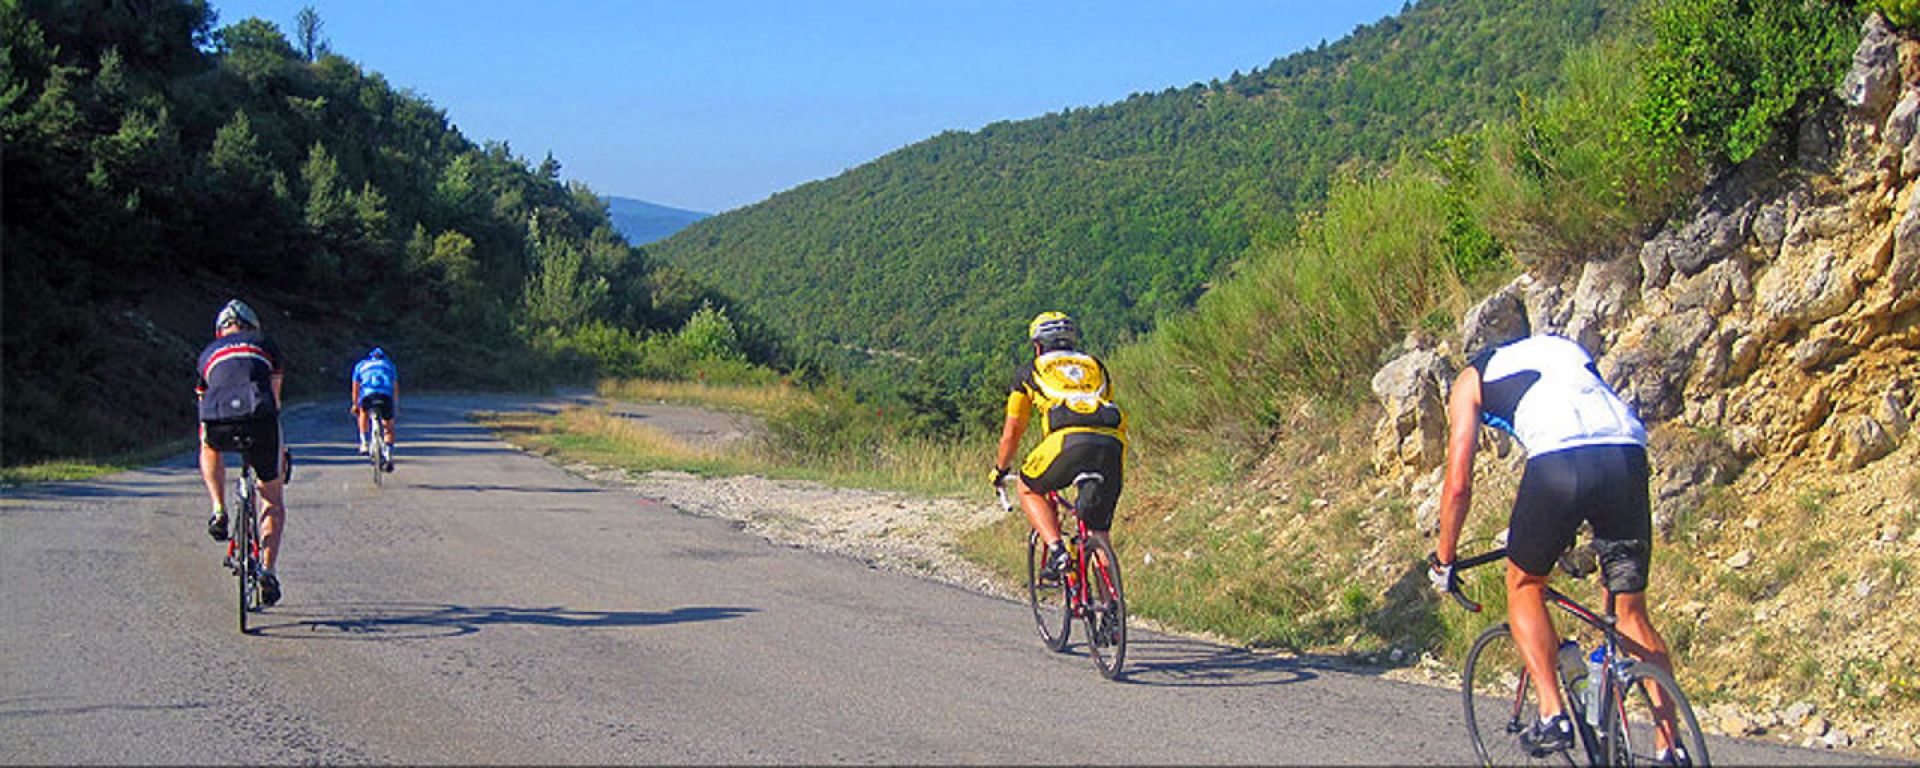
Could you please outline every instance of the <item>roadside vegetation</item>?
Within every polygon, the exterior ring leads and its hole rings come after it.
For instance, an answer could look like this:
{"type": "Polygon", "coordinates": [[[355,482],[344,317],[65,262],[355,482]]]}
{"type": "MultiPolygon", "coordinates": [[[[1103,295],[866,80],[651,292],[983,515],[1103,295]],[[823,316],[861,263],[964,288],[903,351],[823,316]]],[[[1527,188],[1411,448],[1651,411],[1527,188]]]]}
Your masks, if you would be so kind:
{"type": "MultiPolygon", "coordinates": [[[[393,85],[329,48],[321,19],[308,8],[291,32],[256,17],[223,24],[207,0],[99,3],[10,0],[0,4],[0,160],[5,236],[3,323],[1,464],[111,456],[190,432],[194,354],[209,337],[212,313],[231,296],[248,299],[295,363],[287,383],[290,398],[344,391],[350,364],[375,343],[391,351],[416,386],[501,388],[589,380],[608,357],[655,369],[679,365],[682,341],[727,315],[726,297],[648,258],[615,235],[602,199],[581,184],[563,182],[558,161],[524,159],[503,143],[469,139],[427,98],[393,85]]],[[[725,327],[741,348],[762,353],[751,326],[735,314],[725,327]]]]}

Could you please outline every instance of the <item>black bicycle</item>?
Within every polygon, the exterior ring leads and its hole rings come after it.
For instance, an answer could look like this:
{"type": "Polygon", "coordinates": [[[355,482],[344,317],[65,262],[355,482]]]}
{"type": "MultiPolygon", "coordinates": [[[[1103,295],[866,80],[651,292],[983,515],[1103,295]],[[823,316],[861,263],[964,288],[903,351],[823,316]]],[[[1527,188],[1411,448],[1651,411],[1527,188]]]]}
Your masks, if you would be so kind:
{"type": "MultiPolygon", "coordinates": [[[[243,460],[241,477],[236,483],[237,498],[239,502],[238,514],[234,516],[235,526],[230,535],[224,565],[236,575],[238,586],[238,626],[242,634],[249,634],[249,613],[262,607],[260,589],[261,560],[258,491],[258,481],[250,463],[243,460]]],[[[251,437],[241,436],[238,441],[242,454],[251,446],[251,437]]]]}
{"type": "MultiPolygon", "coordinates": [[[[1710,766],[1707,744],[1687,699],[1671,675],[1662,668],[1626,656],[1616,624],[1614,592],[1607,591],[1605,615],[1598,615],[1549,585],[1545,599],[1597,633],[1593,655],[1581,653],[1582,644],[1572,639],[1562,645],[1556,670],[1569,718],[1573,720],[1578,742],[1590,766],[1710,766]],[[1666,744],[1680,748],[1662,756],[1662,732],[1666,744]]],[[[1536,754],[1518,739],[1537,715],[1536,694],[1508,623],[1488,627],[1474,642],[1466,658],[1462,684],[1466,723],[1475,752],[1483,765],[1575,764],[1572,749],[1536,754]]],[[[1460,592],[1459,575],[1468,569],[1507,558],[1505,548],[1456,561],[1447,591],[1463,608],[1478,613],[1482,607],[1460,592]]],[[[1593,572],[1562,556],[1558,566],[1569,575],[1579,579],[1593,572]]]]}
{"type": "MultiPolygon", "coordinates": [[[[1073,516],[1076,532],[1065,539],[1073,567],[1055,579],[1042,579],[1040,573],[1047,551],[1037,532],[1028,533],[1026,584],[1035,625],[1045,645],[1054,652],[1066,649],[1074,618],[1084,621],[1090,655],[1103,676],[1110,680],[1119,678],[1124,664],[1127,640],[1127,612],[1119,560],[1105,537],[1092,536],[1078,513],[1078,499],[1090,498],[1104,478],[1096,473],[1081,473],[1073,482],[1074,493],[1069,497],[1056,491],[1046,494],[1055,507],[1073,516]]],[[[1015,508],[1004,487],[997,489],[1002,506],[1010,512],[1015,508]]]]}

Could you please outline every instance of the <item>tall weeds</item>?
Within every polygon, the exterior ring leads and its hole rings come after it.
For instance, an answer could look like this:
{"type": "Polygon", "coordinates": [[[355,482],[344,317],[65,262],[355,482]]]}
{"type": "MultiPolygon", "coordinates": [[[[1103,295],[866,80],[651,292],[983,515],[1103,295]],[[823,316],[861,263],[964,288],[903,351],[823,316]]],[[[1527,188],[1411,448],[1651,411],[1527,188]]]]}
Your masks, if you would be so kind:
{"type": "Polygon", "coordinates": [[[1155,441],[1212,435],[1253,438],[1281,423],[1294,399],[1312,396],[1348,396],[1364,391],[1380,351],[1411,323],[1440,306],[1455,307],[1465,300],[1460,281],[1445,257],[1449,221],[1446,186],[1429,165],[1410,158],[1382,175],[1348,180],[1332,190],[1324,211],[1301,224],[1301,235],[1291,246],[1255,255],[1200,301],[1193,312],[1167,321],[1145,342],[1122,349],[1114,357],[1115,369],[1137,382],[1126,395],[1140,432],[1155,441]]]}

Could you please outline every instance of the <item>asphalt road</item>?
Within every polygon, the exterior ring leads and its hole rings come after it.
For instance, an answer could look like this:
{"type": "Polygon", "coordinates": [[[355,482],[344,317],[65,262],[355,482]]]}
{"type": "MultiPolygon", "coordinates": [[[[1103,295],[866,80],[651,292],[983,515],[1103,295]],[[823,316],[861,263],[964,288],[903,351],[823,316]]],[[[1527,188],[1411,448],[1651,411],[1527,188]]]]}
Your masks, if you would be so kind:
{"type": "MultiPolygon", "coordinates": [[[[873,569],[853,560],[775,545],[719,520],[691,516],[575,477],[514,450],[462,417],[486,398],[409,397],[401,417],[398,470],[384,489],[372,488],[343,409],[296,409],[285,424],[300,464],[287,493],[291,512],[280,569],[286,598],[255,618],[261,633],[242,637],[235,628],[233,583],[203,527],[206,504],[191,457],[95,480],[7,489],[0,497],[0,763],[21,763],[1315,763],[1459,764],[1471,759],[1453,692],[1185,639],[1135,632],[1126,683],[1105,682],[1077,646],[1063,655],[1042,649],[1023,605],[873,569]]],[[[1861,759],[1750,742],[1716,742],[1717,761],[1807,764],[1861,759]]]]}

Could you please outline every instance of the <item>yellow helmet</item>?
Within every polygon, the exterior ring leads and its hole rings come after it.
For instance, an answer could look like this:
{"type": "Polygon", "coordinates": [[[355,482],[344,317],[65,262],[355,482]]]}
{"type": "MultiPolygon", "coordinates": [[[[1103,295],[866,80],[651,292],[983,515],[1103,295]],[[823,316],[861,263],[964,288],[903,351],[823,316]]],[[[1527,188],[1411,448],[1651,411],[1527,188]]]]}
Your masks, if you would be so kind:
{"type": "Polygon", "coordinates": [[[1040,313],[1029,323],[1029,335],[1031,340],[1039,343],[1047,349],[1070,349],[1078,346],[1080,338],[1077,326],[1071,317],[1062,312],[1050,311],[1040,313]]]}

